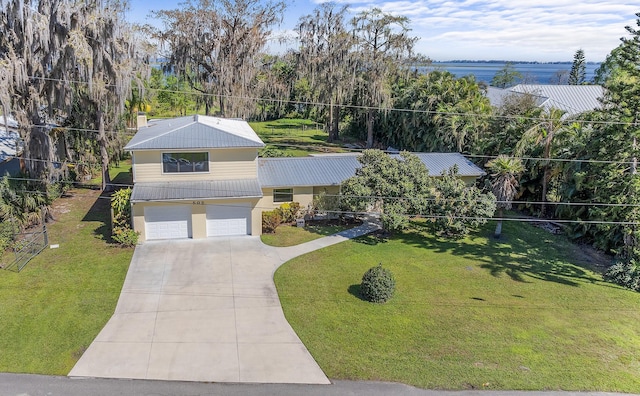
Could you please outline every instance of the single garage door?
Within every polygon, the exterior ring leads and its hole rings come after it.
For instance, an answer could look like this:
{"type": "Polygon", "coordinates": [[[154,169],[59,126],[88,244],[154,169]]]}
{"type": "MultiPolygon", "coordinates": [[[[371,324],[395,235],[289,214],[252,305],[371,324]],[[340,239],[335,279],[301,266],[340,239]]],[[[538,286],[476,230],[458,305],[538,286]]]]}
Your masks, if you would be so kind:
{"type": "Polygon", "coordinates": [[[145,207],[144,213],[145,217],[145,232],[147,240],[170,239],[188,238],[191,237],[191,207],[187,205],[176,205],[172,206],[157,206],[145,207]]]}
{"type": "Polygon", "coordinates": [[[219,205],[208,205],[206,210],[207,214],[207,237],[217,236],[242,235],[249,235],[250,225],[250,220],[251,212],[249,204],[221,204],[219,205]]]}

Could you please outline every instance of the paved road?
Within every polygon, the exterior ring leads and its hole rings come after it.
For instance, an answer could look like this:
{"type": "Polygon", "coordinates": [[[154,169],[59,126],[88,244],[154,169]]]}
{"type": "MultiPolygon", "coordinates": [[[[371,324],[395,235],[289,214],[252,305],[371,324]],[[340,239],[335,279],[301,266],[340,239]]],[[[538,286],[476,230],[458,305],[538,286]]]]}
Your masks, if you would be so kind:
{"type": "Polygon", "coordinates": [[[264,245],[258,237],[225,237],[194,240],[179,240],[147,242],[137,246],[114,314],[68,375],[72,377],[88,377],[216,382],[329,384],[327,378],[284,317],[273,279],[273,273],[283,263],[296,256],[367,233],[378,227],[374,224],[366,224],[348,231],[289,248],[276,248],[264,245]]]}
{"type": "Polygon", "coordinates": [[[12,374],[0,374],[0,396],[111,396],[116,395],[139,396],[247,396],[347,396],[351,395],[382,396],[392,395],[397,396],[554,396],[611,396],[624,394],[593,392],[535,392],[513,391],[450,391],[424,390],[400,384],[370,382],[336,381],[329,385],[271,384],[231,384],[138,380],[96,379],[74,379],[66,377],[12,374]]]}

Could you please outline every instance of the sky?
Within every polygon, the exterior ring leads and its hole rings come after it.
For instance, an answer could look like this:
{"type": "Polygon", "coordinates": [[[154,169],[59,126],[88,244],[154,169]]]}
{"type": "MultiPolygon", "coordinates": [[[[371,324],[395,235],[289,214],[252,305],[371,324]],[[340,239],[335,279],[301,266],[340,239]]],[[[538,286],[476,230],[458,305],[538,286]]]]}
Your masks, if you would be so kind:
{"type": "MultiPolygon", "coordinates": [[[[337,0],[336,3],[349,5],[351,12],[355,13],[376,7],[390,14],[406,16],[410,21],[411,34],[419,38],[415,47],[416,51],[436,61],[459,60],[498,60],[551,62],[572,60],[577,49],[584,49],[586,61],[597,62],[603,61],[608,53],[620,43],[619,38],[629,36],[624,27],[628,25],[637,28],[635,13],[640,12],[640,1],[544,0],[417,0],[413,1],[355,0],[349,1],[337,0]]],[[[301,16],[308,14],[323,0],[286,0],[288,5],[282,26],[273,29],[276,35],[293,36],[293,29],[301,16]]],[[[154,23],[148,17],[150,10],[179,8],[180,0],[130,0],[131,8],[129,18],[131,22],[154,23]]]]}

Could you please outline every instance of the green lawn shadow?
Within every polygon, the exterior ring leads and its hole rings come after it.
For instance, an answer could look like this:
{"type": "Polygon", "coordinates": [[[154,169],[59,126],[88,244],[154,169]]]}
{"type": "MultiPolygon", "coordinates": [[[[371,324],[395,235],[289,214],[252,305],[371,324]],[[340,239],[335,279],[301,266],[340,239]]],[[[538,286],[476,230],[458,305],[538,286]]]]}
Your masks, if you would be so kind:
{"type": "MultiPolygon", "coordinates": [[[[490,223],[464,239],[456,240],[446,239],[435,235],[425,222],[412,222],[411,227],[404,231],[393,234],[388,238],[400,240],[408,245],[431,250],[438,253],[446,253],[466,258],[478,262],[478,267],[487,270],[493,277],[507,276],[514,281],[528,283],[535,279],[576,287],[584,283],[603,283],[602,279],[586,268],[574,263],[566,247],[570,244],[563,236],[552,235],[527,224],[515,224],[506,226],[502,237],[498,240],[493,237],[494,224],[490,223]]],[[[385,238],[375,235],[369,235],[358,239],[358,242],[372,245],[385,242],[385,238]]]]}

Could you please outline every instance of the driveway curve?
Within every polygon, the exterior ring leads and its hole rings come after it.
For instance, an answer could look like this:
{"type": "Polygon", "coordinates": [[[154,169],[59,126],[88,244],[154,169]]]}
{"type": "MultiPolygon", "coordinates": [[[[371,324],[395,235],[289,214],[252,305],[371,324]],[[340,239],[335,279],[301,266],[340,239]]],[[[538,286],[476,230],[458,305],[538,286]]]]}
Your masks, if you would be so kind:
{"type": "Polygon", "coordinates": [[[285,262],[295,257],[376,230],[378,225],[367,223],[359,227],[293,247],[277,248],[264,245],[258,237],[223,237],[195,240],[149,241],[136,247],[114,314],[71,371],[70,377],[87,377],[221,382],[329,384],[329,381],[286,320],[281,307],[273,280],[274,271],[285,262]]]}

